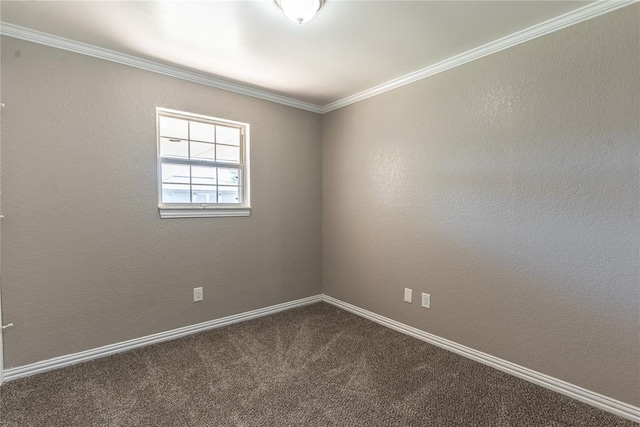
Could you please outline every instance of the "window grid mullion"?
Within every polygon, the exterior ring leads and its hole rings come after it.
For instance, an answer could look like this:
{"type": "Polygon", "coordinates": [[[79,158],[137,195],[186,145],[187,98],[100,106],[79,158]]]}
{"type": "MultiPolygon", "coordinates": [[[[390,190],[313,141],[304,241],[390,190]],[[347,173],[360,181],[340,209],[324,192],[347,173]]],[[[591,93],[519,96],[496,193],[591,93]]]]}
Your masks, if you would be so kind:
{"type": "Polygon", "coordinates": [[[224,168],[235,169],[243,169],[243,165],[239,163],[234,163],[218,162],[194,159],[192,160],[184,158],[164,157],[159,157],[163,163],[188,165],[208,167],[224,168]]]}
{"type": "MultiPolygon", "coordinates": [[[[217,124],[214,128],[214,159],[217,163],[218,160],[217,155],[217,149],[218,145],[217,141],[218,128],[217,124]]],[[[215,195],[216,199],[216,203],[220,203],[219,196],[219,184],[220,186],[219,177],[219,168],[216,168],[216,191],[215,195]]]]}
{"type": "Polygon", "coordinates": [[[218,193],[219,187],[219,168],[216,168],[216,203],[220,203],[218,197],[219,191],[218,193]]]}
{"type": "MultiPolygon", "coordinates": [[[[189,164],[189,191],[190,203],[193,203],[193,192],[192,175],[193,177],[192,168],[193,164],[189,164]]],[[[188,128],[188,135],[187,133],[188,139],[187,138],[188,148],[188,157],[190,161],[191,159],[191,141],[190,134],[191,126],[191,122],[187,120],[188,128]]]]}
{"type": "MultiPolygon", "coordinates": [[[[217,141],[218,125],[214,126],[214,161],[218,162],[217,161],[217,141]]],[[[217,190],[216,193],[217,195],[217,190]]],[[[217,180],[216,181],[217,183],[217,180]]],[[[217,201],[217,198],[216,199],[217,201]]]]}

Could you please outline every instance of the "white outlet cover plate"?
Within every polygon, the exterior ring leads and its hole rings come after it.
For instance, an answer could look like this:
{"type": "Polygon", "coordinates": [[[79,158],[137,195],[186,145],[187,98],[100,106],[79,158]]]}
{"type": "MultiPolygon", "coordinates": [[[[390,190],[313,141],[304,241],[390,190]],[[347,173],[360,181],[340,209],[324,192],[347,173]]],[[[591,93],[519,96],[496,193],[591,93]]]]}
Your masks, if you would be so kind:
{"type": "Polygon", "coordinates": [[[203,289],[202,287],[198,287],[193,289],[193,296],[194,302],[202,301],[203,299],[203,289]]]}
{"type": "Polygon", "coordinates": [[[407,288],[405,288],[404,293],[404,301],[410,303],[412,302],[412,290],[407,288]]]}
{"type": "Polygon", "coordinates": [[[424,293],[422,293],[422,307],[426,308],[430,308],[430,294],[424,293]]]}

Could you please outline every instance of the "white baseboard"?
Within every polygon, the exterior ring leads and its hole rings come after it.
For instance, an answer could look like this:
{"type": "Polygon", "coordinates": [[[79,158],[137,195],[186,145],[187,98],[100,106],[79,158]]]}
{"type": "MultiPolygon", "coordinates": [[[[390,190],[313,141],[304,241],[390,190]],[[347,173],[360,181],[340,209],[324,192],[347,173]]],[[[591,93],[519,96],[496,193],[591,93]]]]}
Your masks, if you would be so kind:
{"type": "Polygon", "coordinates": [[[131,350],[136,348],[169,340],[228,325],[249,320],[306,305],[322,301],[322,295],[313,296],[258,309],[172,330],[100,347],[93,349],[46,360],[10,369],[4,370],[3,381],[5,382],[76,364],[131,350]]]}
{"type": "Polygon", "coordinates": [[[396,321],[326,295],[316,295],[309,297],[246,312],[189,326],[105,346],[5,370],[2,378],[5,382],[123,352],[144,346],[157,343],[240,322],[249,320],[294,308],[323,301],[382,325],[411,336],[536,384],[635,422],[640,422],[640,408],[631,405],[521,366],[448,340],[396,321]]]}
{"type": "Polygon", "coordinates": [[[521,366],[437,336],[342,301],[327,295],[323,295],[323,301],[387,327],[479,362],[546,388],[588,404],[595,407],[636,422],[640,422],[640,408],[608,397],[561,380],[521,366]]]}

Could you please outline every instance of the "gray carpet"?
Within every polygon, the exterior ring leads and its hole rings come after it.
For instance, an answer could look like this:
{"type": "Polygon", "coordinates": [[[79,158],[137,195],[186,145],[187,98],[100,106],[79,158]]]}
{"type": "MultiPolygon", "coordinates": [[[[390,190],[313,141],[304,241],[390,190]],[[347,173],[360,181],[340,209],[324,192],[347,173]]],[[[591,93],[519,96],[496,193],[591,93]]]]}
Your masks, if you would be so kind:
{"type": "Polygon", "coordinates": [[[631,426],[636,424],[365,320],[324,303],[320,303],[90,362],[8,383],[0,388],[0,426],[357,426],[631,426]]]}

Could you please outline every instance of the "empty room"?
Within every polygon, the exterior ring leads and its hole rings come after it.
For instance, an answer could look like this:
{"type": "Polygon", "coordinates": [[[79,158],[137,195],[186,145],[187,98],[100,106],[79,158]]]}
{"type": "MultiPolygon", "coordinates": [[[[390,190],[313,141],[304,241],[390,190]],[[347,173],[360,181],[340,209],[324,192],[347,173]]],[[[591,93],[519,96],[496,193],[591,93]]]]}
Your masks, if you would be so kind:
{"type": "Polygon", "coordinates": [[[0,427],[115,426],[640,426],[640,3],[636,0],[564,1],[361,1],[337,0],[162,1],[0,1],[0,427]]]}

